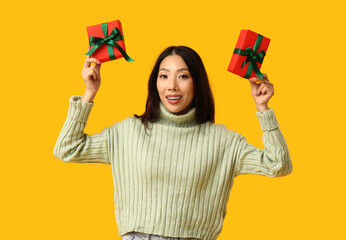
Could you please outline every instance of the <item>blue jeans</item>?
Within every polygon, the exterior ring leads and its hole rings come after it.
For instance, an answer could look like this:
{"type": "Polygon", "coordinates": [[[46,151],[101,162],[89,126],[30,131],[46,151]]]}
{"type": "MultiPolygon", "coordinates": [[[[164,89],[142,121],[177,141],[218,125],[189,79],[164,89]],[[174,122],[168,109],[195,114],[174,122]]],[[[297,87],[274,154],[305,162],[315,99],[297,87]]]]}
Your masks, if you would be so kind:
{"type": "Polygon", "coordinates": [[[196,238],[178,238],[168,237],[157,235],[144,233],[138,232],[129,232],[131,233],[127,233],[122,236],[121,240],[200,240],[196,238]]]}

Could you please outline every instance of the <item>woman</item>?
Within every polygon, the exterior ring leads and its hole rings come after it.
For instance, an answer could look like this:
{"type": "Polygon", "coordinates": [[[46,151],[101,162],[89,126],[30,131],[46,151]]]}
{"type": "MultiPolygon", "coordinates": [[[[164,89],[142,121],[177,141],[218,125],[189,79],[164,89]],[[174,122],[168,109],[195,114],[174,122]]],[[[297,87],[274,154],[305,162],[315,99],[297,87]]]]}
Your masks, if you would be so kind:
{"type": "Polygon", "coordinates": [[[112,164],[114,186],[115,214],[118,228],[123,240],[139,239],[193,239],[214,240],[220,234],[230,192],[235,176],[242,174],[259,174],[272,177],[285,176],[293,170],[287,146],[272,109],[268,108],[268,101],[274,94],[273,84],[269,82],[266,73],[263,79],[254,78],[249,80],[257,110],[256,114],[263,132],[263,141],[265,149],[259,149],[247,143],[244,136],[228,129],[223,125],[214,123],[214,101],[203,62],[195,51],[185,46],[171,47],[164,50],[157,60],[149,79],[148,88],[148,95],[145,112],[140,116],[129,117],[106,128],[100,133],[92,135],[85,134],[84,129],[93,104],[93,100],[100,86],[100,62],[87,56],[82,73],[86,88],[84,96],[74,96],[70,98],[70,105],[67,118],[54,148],[54,156],[66,162],[94,162],[112,164]]]}

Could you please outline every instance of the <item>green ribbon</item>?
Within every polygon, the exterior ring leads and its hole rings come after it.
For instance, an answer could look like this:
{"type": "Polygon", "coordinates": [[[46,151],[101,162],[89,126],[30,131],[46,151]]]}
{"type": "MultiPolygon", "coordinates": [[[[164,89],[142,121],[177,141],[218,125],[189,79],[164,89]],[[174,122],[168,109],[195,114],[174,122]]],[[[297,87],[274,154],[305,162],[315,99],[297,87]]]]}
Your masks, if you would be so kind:
{"type": "Polygon", "coordinates": [[[106,38],[102,38],[91,36],[89,41],[90,45],[90,46],[94,46],[84,55],[90,55],[103,44],[106,44],[110,60],[112,60],[116,59],[114,51],[113,46],[120,51],[122,55],[126,60],[128,62],[134,61],[134,60],[130,58],[127,54],[121,47],[121,46],[116,43],[116,41],[124,40],[122,35],[120,35],[120,31],[117,27],[113,29],[111,33],[107,37],[108,28],[107,23],[102,23],[101,25],[103,33],[105,37],[106,38]]]}
{"type": "Polygon", "coordinates": [[[244,74],[244,78],[248,78],[250,77],[253,70],[254,70],[257,75],[261,80],[263,79],[263,75],[260,71],[256,63],[257,62],[261,63],[262,65],[263,59],[266,54],[264,50],[262,50],[256,54],[261,44],[263,37],[262,35],[258,34],[258,36],[255,43],[253,48],[249,47],[244,50],[242,49],[237,48],[234,50],[234,54],[238,54],[243,56],[247,56],[247,57],[243,62],[241,66],[242,69],[249,61],[249,65],[248,67],[245,76],[244,74]]]}

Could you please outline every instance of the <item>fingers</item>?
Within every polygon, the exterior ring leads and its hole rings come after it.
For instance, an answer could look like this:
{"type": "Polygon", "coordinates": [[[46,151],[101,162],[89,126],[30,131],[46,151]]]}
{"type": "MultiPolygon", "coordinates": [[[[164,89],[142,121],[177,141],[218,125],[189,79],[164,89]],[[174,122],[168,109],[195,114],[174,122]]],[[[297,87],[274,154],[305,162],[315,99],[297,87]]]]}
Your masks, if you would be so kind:
{"type": "Polygon", "coordinates": [[[259,87],[258,88],[257,90],[256,88],[255,94],[256,96],[265,95],[267,94],[272,95],[274,94],[274,90],[273,86],[269,85],[270,84],[261,83],[259,87]]]}
{"type": "Polygon", "coordinates": [[[101,64],[96,64],[94,70],[96,73],[98,77],[100,74],[100,70],[101,64]]]}
{"type": "MultiPolygon", "coordinates": [[[[83,67],[85,68],[89,68],[91,64],[91,63],[100,64],[101,64],[101,62],[95,58],[91,58],[91,55],[87,55],[85,60],[84,65],[83,67]]],[[[88,51],[90,48],[91,47],[88,47],[88,51]]]]}
{"type": "MultiPolygon", "coordinates": [[[[268,77],[266,73],[263,73],[263,79],[260,81],[268,81],[269,83],[269,81],[268,77]]],[[[258,78],[257,76],[256,78],[258,78]]]]}
{"type": "Polygon", "coordinates": [[[92,69],[88,69],[88,71],[87,69],[85,73],[84,71],[82,75],[84,80],[88,80],[94,77],[93,76],[94,71],[92,69]]]}
{"type": "Polygon", "coordinates": [[[101,62],[95,58],[91,58],[89,54],[85,61],[84,66],[84,68],[89,68],[91,63],[99,64],[100,66],[101,62]]]}
{"type": "MultiPolygon", "coordinates": [[[[91,58],[91,55],[87,55],[86,58],[85,63],[84,61],[84,66],[82,67],[87,68],[91,65],[90,64],[89,62],[86,61],[91,58]]],[[[88,52],[90,48],[91,47],[88,47],[88,52]]]]}
{"type": "Polygon", "coordinates": [[[262,80],[257,77],[253,77],[249,79],[249,81],[253,90],[253,93],[257,96],[261,95],[270,94],[274,92],[274,86],[269,80],[267,74],[263,73],[263,78],[262,80]]]}
{"type": "Polygon", "coordinates": [[[92,66],[86,69],[82,73],[86,79],[90,79],[90,77],[94,79],[94,80],[98,80],[99,76],[100,76],[100,72],[99,68],[96,67],[96,66],[92,66]]]}
{"type": "Polygon", "coordinates": [[[261,84],[257,90],[256,92],[256,96],[258,96],[262,94],[264,95],[266,91],[265,92],[265,87],[267,87],[263,84],[261,84]]]}
{"type": "Polygon", "coordinates": [[[249,79],[250,83],[262,84],[261,83],[267,84],[271,86],[273,86],[273,85],[269,80],[267,76],[267,74],[263,73],[263,77],[262,81],[261,79],[257,77],[253,77],[249,79]]]}

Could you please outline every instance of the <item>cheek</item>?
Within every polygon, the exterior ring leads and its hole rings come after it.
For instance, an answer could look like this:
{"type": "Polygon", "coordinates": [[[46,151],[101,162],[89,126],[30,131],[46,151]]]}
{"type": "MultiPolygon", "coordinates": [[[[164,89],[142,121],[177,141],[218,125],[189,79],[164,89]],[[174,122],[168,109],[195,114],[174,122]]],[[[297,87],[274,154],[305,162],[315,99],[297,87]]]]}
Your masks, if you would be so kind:
{"type": "Polygon", "coordinates": [[[190,81],[187,87],[188,87],[188,91],[192,98],[193,98],[194,94],[194,88],[193,81],[190,81]]]}
{"type": "Polygon", "coordinates": [[[162,102],[164,98],[165,100],[165,87],[162,81],[157,80],[157,81],[156,85],[158,94],[160,99],[161,99],[162,102]]]}
{"type": "Polygon", "coordinates": [[[162,85],[158,79],[156,85],[158,93],[161,94],[162,89],[162,85]]]}

